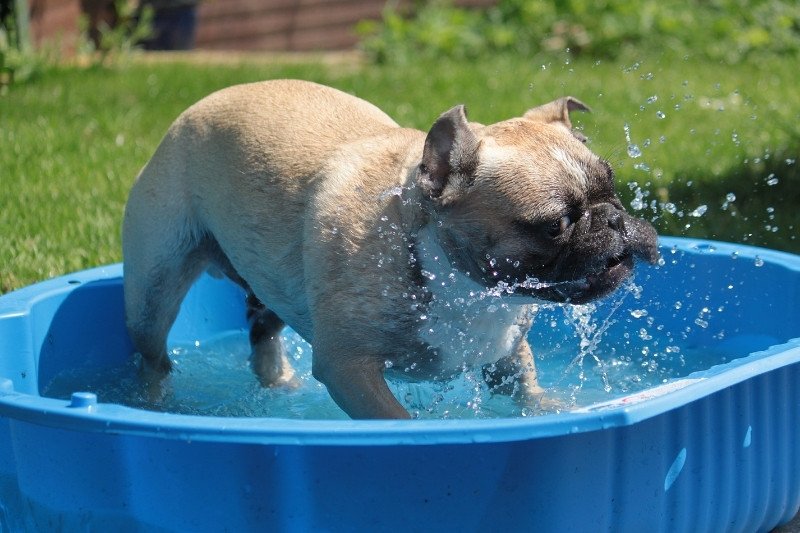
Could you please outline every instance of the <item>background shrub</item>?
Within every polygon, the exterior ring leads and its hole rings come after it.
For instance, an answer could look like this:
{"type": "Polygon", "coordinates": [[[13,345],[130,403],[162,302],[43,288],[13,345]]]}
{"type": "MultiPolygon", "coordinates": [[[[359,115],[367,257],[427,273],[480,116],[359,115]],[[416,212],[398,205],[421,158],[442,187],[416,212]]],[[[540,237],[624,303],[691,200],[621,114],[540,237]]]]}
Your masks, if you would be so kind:
{"type": "Polygon", "coordinates": [[[410,60],[421,54],[458,58],[472,58],[496,52],[533,53],[569,50],[573,53],[601,58],[615,58],[633,52],[650,52],[666,49],[732,63],[763,52],[796,55],[800,52],[800,4],[792,0],[691,0],[687,2],[675,0],[608,0],[593,2],[570,0],[547,2],[532,0],[499,0],[496,6],[481,10],[456,7],[448,0],[437,0],[418,4],[406,13],[389,6],[380,22],[364,22],[358,27],[363,38],[362,47],[378,62],[401,62],[410,60]]]}

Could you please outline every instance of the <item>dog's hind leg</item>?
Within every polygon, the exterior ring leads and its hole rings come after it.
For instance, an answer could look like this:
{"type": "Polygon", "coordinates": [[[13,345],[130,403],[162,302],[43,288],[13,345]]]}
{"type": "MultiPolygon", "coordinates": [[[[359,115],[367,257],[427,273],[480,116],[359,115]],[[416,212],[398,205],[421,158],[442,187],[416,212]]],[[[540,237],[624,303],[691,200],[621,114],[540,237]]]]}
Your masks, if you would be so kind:
{"type": "Polygon", "coordinates": [[[123,221],[124,294],[126,323],[131,340],[142,357],[140,371],[145,381],[156,383],[171,370],[171,363],[167,352],[166,339],[186,293],[199,275],[208,266],[208,251],[203,238],[194,225],[176,205],[158,205],[144,180],[140,180],[133,187],[123,221]]]}
{"type": "Polygon", "coordinates": [[[240,276],[227,257],[215,241],[213,245],[209,247],[213,263],[221,270],[223,274],[246,290],[247,320],[250,328],[249,337],[251,348],[251,367],[261,383],[264,387],[289,386],[295,386],[294,371],[287,357],[280,336],[285,324],[278,316],[264,305],[256,296],[246,281],[240,276]]]}
{"type": "Polygon", "coordinates": [[[131,339],[142,357],[140,372],[146,381],[157,381],[171,370],[171,362],[167,352],[167,337],[180,309],[181,302],[191,286],[208,264],[203,248],[195,248],[188,251],[182,250],[178,246],[167,253],[154,254],[150,259],[139,258],[135,261],[130,261],[126,258],[124,277],[126,322],[131,339]],[[132,268],[131,263],[137,266],[132,268]]]}
{"type": "Polygon", "coordinates": [[[295,386],[294,371],[286,355],[285,350],[280,338],[280,334],[285,324],[275,313],[265,307],[248,288],[247,305],[247,318],[250,326],[251,366],[263,386],[267,387],[284,386],[295,386]]]}

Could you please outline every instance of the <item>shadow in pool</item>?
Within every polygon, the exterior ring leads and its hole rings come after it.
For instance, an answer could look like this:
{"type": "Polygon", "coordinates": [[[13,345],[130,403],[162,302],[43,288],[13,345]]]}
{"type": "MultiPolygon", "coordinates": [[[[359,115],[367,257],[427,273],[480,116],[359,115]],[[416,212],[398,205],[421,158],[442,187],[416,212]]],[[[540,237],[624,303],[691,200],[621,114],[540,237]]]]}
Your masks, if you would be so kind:
{"type": "Polygon", "coordinates": [[[99,369],[119,366],[130,360],[134,349],[125,327],[122,285],[120,278],[86,283],[73,289],[60,305],[53,315],[39,353],[38,376],[39,391],[43,391],[54,378],[61,373],[77,369],[99,369]]]}

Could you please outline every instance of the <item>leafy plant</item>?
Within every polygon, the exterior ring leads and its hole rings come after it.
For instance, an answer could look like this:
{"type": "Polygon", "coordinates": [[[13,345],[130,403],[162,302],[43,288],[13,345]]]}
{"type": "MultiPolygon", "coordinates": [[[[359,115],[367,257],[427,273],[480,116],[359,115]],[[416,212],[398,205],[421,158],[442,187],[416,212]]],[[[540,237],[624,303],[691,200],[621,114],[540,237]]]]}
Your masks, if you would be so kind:
{"type": "Polygon", "coordinates": [[[14,17],[10,16],[0,24],[0,87],[6,87],[13,83],[22,83],[33,78],[44,68],[48,61],[47,51],[34,51],[24,43],[14,17]]]}
{"type": "Polygon", "coordinates": [[[528,54],[569,49],[572,53],[601,58],[616,58],[630,53],[653,52],[666,49],[732,63],[762,52],[800,55],[800,4],[789,0],[720,0],[683,2],[678,0],[606,0],[602,2],[584,2],[576,0],[545,2],[534,0],[501,0],[489,9],[475,10],[456,6],[449,0],[438,0],[419,4],[409,12],[403,12],[389,4],[381,22],[363,22],[357,29],[363,37],[362,46],[377,62],[410,61],[421,54],[457,58],[471,58],[498,52],[508,52],[528,54]]]}
{"type": "Polygon", "coordinates": [[[152,33],[153,7],[148,5],[140,9],[134,4],[125,0],[115,0],[114,4],[117,15],[117,23],[111,26],[103,20],[97,29],[100,35],[98,44],[88,38],[89,22],[85,15],[79,18],[79,29],[83,37],[79,46],[79,54],[92,58],[93,64],[102,65],[131,53],[141,41],[149,37],[152,33]]]}

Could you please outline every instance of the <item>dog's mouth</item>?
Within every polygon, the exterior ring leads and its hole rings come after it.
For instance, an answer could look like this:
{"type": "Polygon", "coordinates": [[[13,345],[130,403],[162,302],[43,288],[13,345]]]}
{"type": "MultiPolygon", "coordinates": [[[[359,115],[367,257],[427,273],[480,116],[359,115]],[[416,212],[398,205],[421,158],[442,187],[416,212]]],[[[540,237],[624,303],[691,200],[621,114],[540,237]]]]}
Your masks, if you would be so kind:
{"type": "Polygon", "coordinates": [[[623,255],[609,258],[603,268],[589,273],[585,277],[574,280],[549,282],[531,278],[517,285],[518,292],[543,300],[559,303],[584,304],[603,297],[617,289],[632,273],[634,269],[634,258],[632,254],[623,255]]]}

